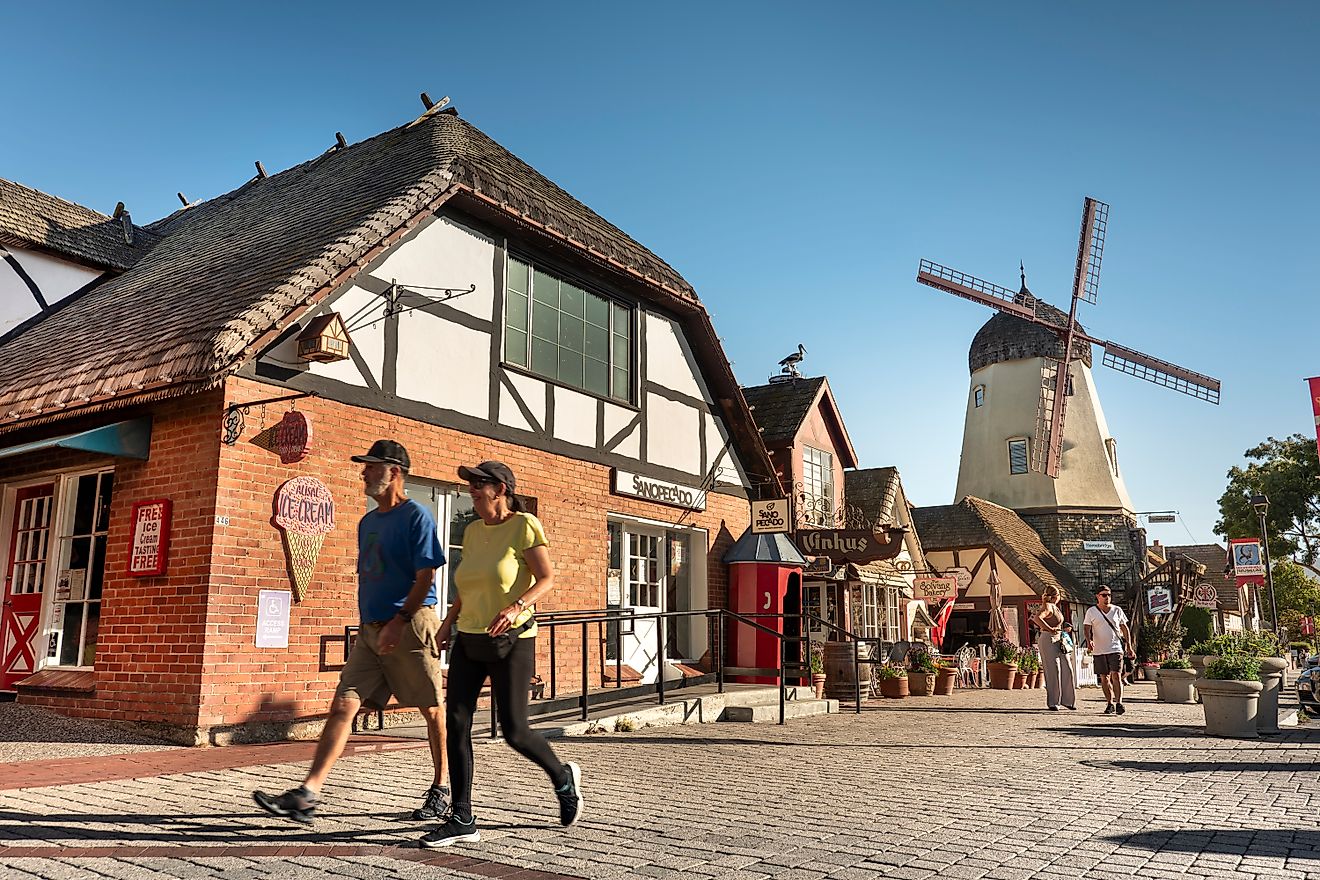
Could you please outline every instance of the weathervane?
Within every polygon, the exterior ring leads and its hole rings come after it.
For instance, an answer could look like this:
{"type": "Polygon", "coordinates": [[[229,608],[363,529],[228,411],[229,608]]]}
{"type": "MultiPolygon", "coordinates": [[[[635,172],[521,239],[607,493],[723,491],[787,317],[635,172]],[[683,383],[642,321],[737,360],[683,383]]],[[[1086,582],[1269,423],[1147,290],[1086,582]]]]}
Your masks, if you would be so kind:
{"type": "Polygon", "coordinates": [[[771,377],[771,381],[783,381],[802,378],[798,368],[807,352],[803,345],[799,342],[796,352],[789,355],[780,361],[781,371],[778,376],[771,377]]]}

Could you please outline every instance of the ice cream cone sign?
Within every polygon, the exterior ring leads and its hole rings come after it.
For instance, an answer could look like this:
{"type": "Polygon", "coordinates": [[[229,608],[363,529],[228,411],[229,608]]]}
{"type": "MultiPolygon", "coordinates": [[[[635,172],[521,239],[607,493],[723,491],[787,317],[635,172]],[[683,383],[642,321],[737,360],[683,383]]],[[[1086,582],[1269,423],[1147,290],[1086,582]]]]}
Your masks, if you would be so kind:
{"type": "Polygon", "coordinates": [[[315,477],[301,476],[289,480],[278,489],[275,498],[273,523],[283,534],[284,544],[295,601],[301,602],[307,592],[325,536],[334,529],[334,499],[328,488],[315,477]]]}

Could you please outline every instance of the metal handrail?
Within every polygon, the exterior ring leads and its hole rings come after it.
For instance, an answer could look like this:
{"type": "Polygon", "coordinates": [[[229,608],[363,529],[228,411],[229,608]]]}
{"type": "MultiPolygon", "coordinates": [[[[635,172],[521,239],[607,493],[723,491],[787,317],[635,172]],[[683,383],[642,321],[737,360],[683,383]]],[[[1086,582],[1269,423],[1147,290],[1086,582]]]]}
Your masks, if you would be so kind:
{"type": "MultiPolygon", "coordinates": [[[[882,646],[886,640],[881,637],[870,637],[856,634],[838,625],[806,612],[800,612],[796,614],[782,613],[768,613],[759,612],[748,615],[755,618],[796,618],[802,620],[804,624],[809,621],[819,624],[843,636],[853,644],[854,683],[855,699],[855,714],[861,714],[861,678],[860,669],[861,661],[859,648],[861,643],[874,643],[882,646]]],[[[873,657],[869,662],[885,662],[873,657]]]]}

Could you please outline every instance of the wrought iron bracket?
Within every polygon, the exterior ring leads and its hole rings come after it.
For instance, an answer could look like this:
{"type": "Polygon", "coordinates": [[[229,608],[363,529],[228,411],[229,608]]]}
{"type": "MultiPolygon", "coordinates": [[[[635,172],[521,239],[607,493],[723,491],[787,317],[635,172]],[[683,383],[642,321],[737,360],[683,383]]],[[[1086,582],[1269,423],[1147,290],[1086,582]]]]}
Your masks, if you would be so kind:
{"type": "Polygon", "coordinates": [[[245,428],[246,415],[250,412],[251,408],[268,404],[295,400],[318,396],[318,392],[309,391],[295,394],[243,403],[234,403],[227,408],[224,416],[222,441],[225,445],[234,446],[245,428]]]}

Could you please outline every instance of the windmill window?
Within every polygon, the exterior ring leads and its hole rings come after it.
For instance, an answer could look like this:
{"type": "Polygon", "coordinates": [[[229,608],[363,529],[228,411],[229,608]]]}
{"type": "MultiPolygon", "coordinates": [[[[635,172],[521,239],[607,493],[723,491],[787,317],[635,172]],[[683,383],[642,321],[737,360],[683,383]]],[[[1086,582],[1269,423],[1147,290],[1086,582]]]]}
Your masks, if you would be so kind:
{"type": "Polygon", "coordinates": [[[1010,474],[1016,475],[1029,473],[1029,459],[1028,440],[1024,438],[1015,438],[1008,440],[1008,450],[1010,474]]]}
{"type": "Polygon", "coordinates": [[[977,385],[974,389],[974,405],[977,409],[983,406],[985,398],[985,385],[977,385]]]}
{"type": "Polygon", "coordinates": [[[626,402],[632,401],[633,349],[633,309],[512,256],[508,261],[506,288],[504,362],[589,393],[626,402]]]}
{"type": "Polygon", "coordinates": [[[1119,470],[1117,462],[1116,441],[1114,438],[1107,438],[1105,443],[1111,469],[1115,477],[1119,476],[1119,470]]]}

